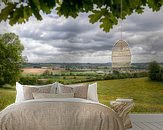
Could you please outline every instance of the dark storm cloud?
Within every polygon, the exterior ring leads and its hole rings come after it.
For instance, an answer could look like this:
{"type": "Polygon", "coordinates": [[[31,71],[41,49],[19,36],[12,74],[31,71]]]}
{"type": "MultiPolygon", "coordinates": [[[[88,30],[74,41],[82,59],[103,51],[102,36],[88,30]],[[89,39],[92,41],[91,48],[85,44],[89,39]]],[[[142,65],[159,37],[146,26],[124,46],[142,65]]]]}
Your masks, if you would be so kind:
{"type": "Polygon", "coordinates": [[[124,31],[129,32],[143,32],[141,31],[145,32],[156,31],[160,30],[160,28],[163,28],[163,8],[158,12],[152,12],[151,9],[147,8],[146,8],[144,13],[142,14],[134,14],[128,17],[126,21],[125,21],[127,25],[123,29],[124,31]]]}
{"type": "Polygon", "coordinates": [[[113,45],[100,45],[102,43],[99,43],[99,45],[93,45],[92,46],[89,44],[83,45],[85,44],[80,44],[76,45],[75,43],[74,47],[72,44],[68,46],[64,45],[65,46],[56,47],[59,48],[60,51],[67,52],[73,52],[77,53],[82,51],[82,52],[86,53],[91,52],[92,53],[96,51],[102,51],[111,50],[112,46],[113,45]]]}
{"type": "Polygon", "coordinates": [[[45,27],[40,28],[41,30],[50,31],[55,32],[53,31],[58,32],[62,32],[60,33],[64,32],[79,33],[83,33],[91,30],[92,29],[91,25],[86,24],[84,23],[80,23],[79,19],[78,21],[78,18],[76,22],[75,19],[70,20],[72,21],[68,20],[66,23],[62,24],[55,25],[55,23],[52,23],[48,25],[47,24],[45,29],[45,27]]]}
{"type": "Polygon", "coordinates": [[[88,21],[87,16],[82,14],[79,16],[81,17],[76,19],[70,18],[66,20],[62,17],[61,19],[60,17],[55,15],[52,18],[51,15],[44,16],[44,20],[36,25],[33,25],[36,27],[32,27],[29,25],[33,23],[27,23],[29,27],[30,28],[25,28],[21,30],[20,29],[19,35],[22,37],[30,38],[34,40],[41,40],[46,41],[57,40],[61,39],[62,40],[66,39],[67,40],[72,39],[83,33],[91,31],[95,29],[97,27],[90,25],[92,24],[88,24],[88,22],[89,21],[85,22],[87,19],[88,21]],[[59,21],[56,19],[60,19],[59,21]]]}
{"type": "Polygon", "coordinates": [[[77,33],[73,32],[61,32],[63,33],[59,32],[55,32],[57,31],[52,32],[46,31],[40,29],[38,30],[28,31],[28,30],[20,32],[20,35],[18,36],[25,38],[29,38],[34,40],[45,41],[57,40],[62,39],[60,40],[68,39],[74,37],[76,37],[77,33]]]}

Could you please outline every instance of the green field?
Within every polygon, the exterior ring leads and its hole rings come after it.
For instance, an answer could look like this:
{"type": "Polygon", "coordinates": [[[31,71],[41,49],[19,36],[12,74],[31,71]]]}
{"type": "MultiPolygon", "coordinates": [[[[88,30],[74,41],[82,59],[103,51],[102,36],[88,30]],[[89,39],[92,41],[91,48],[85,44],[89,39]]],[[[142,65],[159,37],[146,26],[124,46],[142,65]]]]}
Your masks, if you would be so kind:
{"type": "Polygon", "coordinates": [[[99,81],[98,84],[98,92],[99,98],[101,103],[108,105],[108,102],[117,98],[133,98],[135,103],[135,107],[133,110],[134,113],[144,112],[147,113],[163,113],[163,83],[150,81],[146,78],[136,78],[132,79],[123,79],[115,80],[99,81]]]}
{"type": "Polygon", "coordinates": [[[15,101],[15,98],[16,92],[14,88],[0,88],[0,110],[4,109],[4,108],[15,101]]]}
{"type": "MultiPolygon", "coordinates": [[[[98,94],[100,102],[104,104],[109,105],[109,101],[118,98],[133,98],[135,103],[135,107],[132,112],[135,113],[163,113],[163,83],[150,81],[146,78],[133,78],[131,79],[126,79],[110,80],[98,81],[98,94]]],[[[7,88],[5,89],[1,88],[0,91],[0,110],[4,109],[5,107],[15,101],[15,90],[14,88],[8,89],[7,88]]]]}

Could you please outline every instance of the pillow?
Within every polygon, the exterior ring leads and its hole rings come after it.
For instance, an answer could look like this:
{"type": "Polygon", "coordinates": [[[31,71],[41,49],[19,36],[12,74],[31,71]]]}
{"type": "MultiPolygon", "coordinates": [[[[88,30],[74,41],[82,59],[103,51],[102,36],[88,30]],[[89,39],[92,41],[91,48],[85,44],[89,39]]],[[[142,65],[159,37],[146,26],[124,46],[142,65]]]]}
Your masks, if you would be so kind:
{"type": "Polygon", "coordinates": [[[21,83],[16,82],[16,98],[15,103],[16,103],[24,101],[24,96],[23,89],[23,85],[19,84],[21,83]]]}
{"type": "Polygon", "coordinates": [[[40,93],[50,93],[51,89],[51,85],[46,85],[48,86],[37,87],[29,86],[25,86],[23,87],[24,99],[27,100],[34,99],[33,94],[31,94],[35,92],[40,93]]]}
{"type": "Polygon", "coordinates": [[[74,93],[63,93],[59,94],[45,93],[33,93],[34,100],[35,99],[48,98],[74,98],[74,93]]]}
{"type": "MultiPolygon", "coordinates": [[[[57,88],[57,93],[64,93],[61,91],[67,91],[65,90],[61,90],[61,87],[65,86],[66,87],[74,88],[75,87],[84,86],[86,84],[76,84],[66,85],[56,82],[57,86],[56,84],[57,88]]],[[[69,92],[72,91],[68,88],[66,88],[70,90],[66,90],[69,92]]]]}
{"type": "Polygon", "coordinates": [[[60,92],[58,93],[72,93],[73,92],[73,88],[71,87],[69,87],[65,85],[61,86],[60,87],[60,92]]]}
{"type": "Polygon", "coordinates": [[[60,84],[59,86],[58,84],[58,93],[74,93],[74,98],[80,98],[87,99],[88,85],[88,84],[73,85],[64,85],[60,84]]]}
{"type": "Polygon", "coordinates": [[[57,89],[56,90],[57,86],[57,83],[55,83],[47,85],[36,86],[32,85],[21,85],[20,83],[16,82],[16,98],[15,103],[21,102],[27,99],[24,98],[24,88],[23,90],[24,86],[27,87],[34,87],[39,88],[40,87],[51,86],[50,94],[51,93],[56,93],[57,89]]]}
{"type": "Polygon", "coordinates": [[[38,88],[42,87],[51,86],[50,94],[51,93],[56,93],[57,91],[57,82],[56,82],[52,84],[42,85],[23,85],[23,87],[31,87],[38,88]]]}
{"type": "Polygon", "coordinates": [[[87,96],[87,99],[90,100],[97,102],[100,102],[98,100],[97,87],[97,83],[92,83],[94,84],[89,84],[87,96]]]}
{"type": "MultiPolygon", "coordinates": [[[[90,100],[97,102],[100,102],[98,100],[97,87],[97,83],[96,82],[92,84],[89,84],[87,94],[87,99],[90,100]]],[[[57,83],[57,93],[60,93],[64,90],[61,90],[61,86],[65,86],[63,84],[59,83],[57,83]]],[[[74,84],[76,85],[65,85],[66,87],[70,87],[71,86],[72,88],[82,86],[85,84],[74,84]]],[[[69,91],[65,90],[68,92],[72,92],[69,90],[69,91]]]]}

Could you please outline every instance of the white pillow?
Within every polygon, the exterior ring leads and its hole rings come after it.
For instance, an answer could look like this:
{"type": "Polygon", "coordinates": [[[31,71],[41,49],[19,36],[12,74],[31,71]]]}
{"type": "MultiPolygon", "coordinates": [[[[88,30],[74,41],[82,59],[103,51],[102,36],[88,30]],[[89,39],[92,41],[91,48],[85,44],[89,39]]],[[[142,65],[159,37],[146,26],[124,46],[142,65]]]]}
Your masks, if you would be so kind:
{"type": "Polygon", "coordinates": [[[37,87],[35,88],[43,87],[47,86],[52,85],[50,92],[51,93],[56,93],[57,92],[56,87],[57,89],[57,82],[53,83],[54,84],[42,85],[38,86],[32,85],[22,85],[18,82],[16,82],[16,98],[15,103],[21,102],[25,100],[24,96],[23,87],[23,86],[30,87],[37,87]]]}
{"type": "Polygon", "coordinates": [[[89,84],[87,96],[87,99],[90,100],[97,102],[100,102],[98,101],[97,88],[97,83],[92,83],[94,84],[89,84]]]}
{"type": "Polygon", "coordinates": [[[16,82],[16,98],[15,103],[16,103],[24,101],[24,96],[23,89],[23,85],[19,84],[21,83],[16,82]]]}

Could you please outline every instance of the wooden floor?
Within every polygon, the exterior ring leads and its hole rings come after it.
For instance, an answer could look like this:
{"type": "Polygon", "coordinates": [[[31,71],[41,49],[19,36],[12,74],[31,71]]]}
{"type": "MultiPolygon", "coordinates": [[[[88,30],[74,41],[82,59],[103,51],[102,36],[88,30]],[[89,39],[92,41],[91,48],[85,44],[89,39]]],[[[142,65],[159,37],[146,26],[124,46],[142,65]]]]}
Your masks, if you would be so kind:
{"type": "Polygon", "coordinates": [[[163,114],[130,114],[130,117],[132,122],[133,128],[131,129],[127,129],[130,130],[163,130],[163,114]]]}

